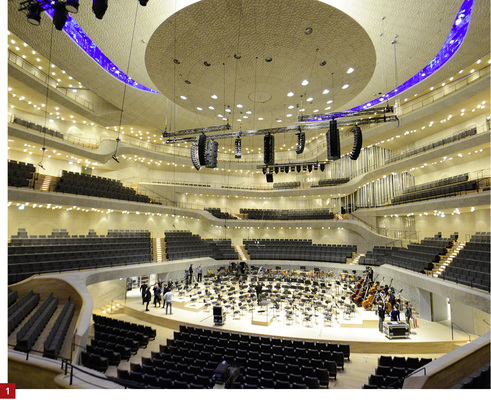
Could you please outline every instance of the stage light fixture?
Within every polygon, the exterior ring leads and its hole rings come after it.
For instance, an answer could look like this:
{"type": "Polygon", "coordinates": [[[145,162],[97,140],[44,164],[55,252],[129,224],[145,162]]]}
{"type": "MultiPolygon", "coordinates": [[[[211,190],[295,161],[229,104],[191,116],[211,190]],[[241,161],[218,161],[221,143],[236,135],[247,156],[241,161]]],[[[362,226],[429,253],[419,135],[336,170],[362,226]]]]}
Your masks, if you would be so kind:
{"type": "Polygon", "coordinates": [[[93,5],[92,9],[97,19],[102,19],[108,7],[108,0],[93,0],[93,5]]]}
{"type": "Polygon", "coordinates": [[[64,3],[56,2],[53,7],[54,11],[53,18],[53,25],[54,23],[56,29],[60,31],[62,30],[64,26],[67,19],[68,13],[64,3]]]}
{"type": "Polygon", "coordinates": [[[33,25],[38,26],[40,25],[41,19],[41,13],[43,9],[39,3],[34,3],[28,7],[27,18],[28,22],[33,25]]]}
{"type": "Polygon", "coordinates": [[[289,171],[289,166],[286,166],[285,169],[285,173],[288,173],[289,171]]]}
{"type": "Polygon", "coordinates": [[[67,0],[65,3],[65,7],[68,12],[74,14],[78,12],[79,5],[79,1],[77,0],[67,0]]]}
{"type": "Polygon", "coordinates": [[[148,0],[139,0],[140,5],[142,6],[146,6],[148,2],[148,0]]]}
{"type": "Polygon", "coordinates": [[[112,159],[118,163],[119,163],[119,161],[116,154],[113,154],[112,157],[112,159]]]}

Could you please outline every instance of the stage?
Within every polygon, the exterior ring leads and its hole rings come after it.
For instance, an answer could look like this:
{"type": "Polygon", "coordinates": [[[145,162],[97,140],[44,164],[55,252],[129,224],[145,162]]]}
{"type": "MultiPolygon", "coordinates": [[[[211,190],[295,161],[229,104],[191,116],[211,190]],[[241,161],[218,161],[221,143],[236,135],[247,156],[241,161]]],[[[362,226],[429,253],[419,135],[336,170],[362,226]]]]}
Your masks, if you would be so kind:
{"type": "MultiPolygon", "coordinates": [[[[260,306],[254,305],[253,309],[226,309],[226,317],[223,325],[215,326],[213,320],[213,307],[197,301],[186,295],[174,295],[172,315],[166,315],[163,307],[157,308],[151,303],[147,312],[142,304],[140,290],[134,289],[127,292],[126,299],[114,300],[114,313],[123,313],[147,323],[177,330],[181,324],[196,326],[210,329],[223,330],[253,335],[343,343],[349,344],[352,353],[418,354],[435,353],[447,353],[468,342],[468,335],[454,330],[453,335],[448,322],[431,322],[418,319],[418,326],[412,329],[408,338],[387,339],[378,329],[378,318],[374,311],[367,311],[360,307],[355,307],[352,313],[339,312],[329,321],[325,321],[323,316],[313,312],[311,320],[303,318],[300,312],[290,311],[290,317],[287,319],[288,309],[275,309],[270,303],[260,306]]],[[[104,315],[111,317],[111,312],[105,309],[104,315]]],[[[98,314],[104,313],[102,309],[93,311],[98,314]]]]}

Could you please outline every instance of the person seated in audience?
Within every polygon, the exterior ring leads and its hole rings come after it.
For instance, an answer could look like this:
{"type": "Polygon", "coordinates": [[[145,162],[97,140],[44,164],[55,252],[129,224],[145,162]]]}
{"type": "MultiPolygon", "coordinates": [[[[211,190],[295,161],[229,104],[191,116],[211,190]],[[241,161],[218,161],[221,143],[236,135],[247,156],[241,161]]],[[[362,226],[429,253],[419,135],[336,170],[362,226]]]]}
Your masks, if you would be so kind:
{"type": "Polygon", "coordinates": [[[397,304],[395,304],[395,305],[391,312],[391,321],[401,322],[400,321],[400,312],[398,308],[399,308],[397,304]]]}

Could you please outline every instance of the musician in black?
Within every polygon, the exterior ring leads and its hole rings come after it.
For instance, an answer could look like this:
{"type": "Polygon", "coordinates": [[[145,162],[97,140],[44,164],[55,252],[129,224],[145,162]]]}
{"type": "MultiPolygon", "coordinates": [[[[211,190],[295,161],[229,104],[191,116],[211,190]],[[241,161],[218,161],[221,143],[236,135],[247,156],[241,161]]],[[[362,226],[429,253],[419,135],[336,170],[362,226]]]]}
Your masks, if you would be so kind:
{"type": "Polygon", "coordinates": [[[393,309],[396,303],[396,299],[394,294],[392,290],[393,289],[388,289],[388,300],[387,300],[391,305],[392,309],[393,309]]]}
{"type": "Polygon", "coordinates": [[[379,331],[382,332],[383,332],[383,324],[385,317],[386,309],[385,304],[383,300],[379,300],[378,304],[377,313],[379,317],[379,331]]]}
{"type": "Polygon", "coordinates": [[[260,299],[262,291],[262,284],[258,281],[255,287],[255,288],[257,299],[258,306],[260,303],[260,299]]]}
{"type": "Polygon", "coordinates": [[[410,321],[412,317],[412,310],[408,302],[406,302],[405,315],[406,322],[409,326],[410,325],[410,321]]]}

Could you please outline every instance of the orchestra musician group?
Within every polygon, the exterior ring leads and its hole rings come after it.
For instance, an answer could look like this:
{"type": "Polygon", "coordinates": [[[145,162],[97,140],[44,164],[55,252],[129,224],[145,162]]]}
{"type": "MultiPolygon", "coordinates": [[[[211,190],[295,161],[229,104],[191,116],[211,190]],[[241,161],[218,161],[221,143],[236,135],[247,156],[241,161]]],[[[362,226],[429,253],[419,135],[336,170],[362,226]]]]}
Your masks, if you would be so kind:
{"type": "MultiPolygon", "coordinates": [[[[354,286],[353,292],[350,296],[352,300],[358,307],[362,307],[366,310],[376,310],[376,312],[379,317],[379,329],[382,333],[382,326],[386,315],[390,316],[391,321],[395,321],[400,322],[399,299],[397,298],[393,287],[391,287],[392,281],[384,286],[378,281],[374,281],[373,274],[373,270],[371,267],[367,267],[364,273],[364,278],[360,279],[354,286]]],[[[410,309],[409,304],[406,302],[406,313],[408,308],[410,309]]],[[[384,279],[382,278],[382,283],[384,279]]]]}

